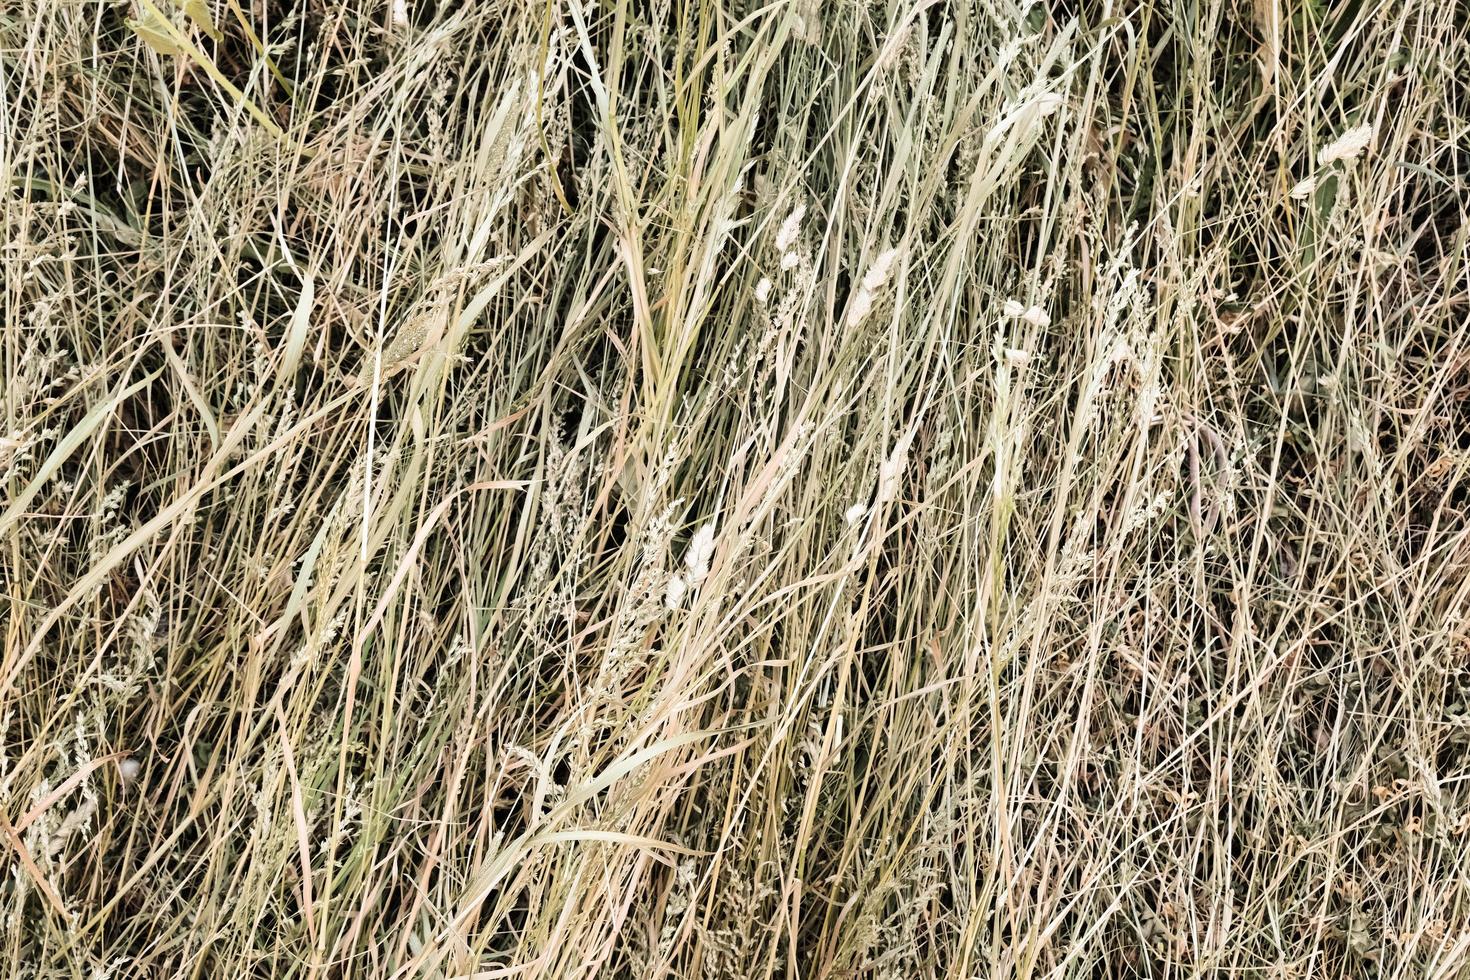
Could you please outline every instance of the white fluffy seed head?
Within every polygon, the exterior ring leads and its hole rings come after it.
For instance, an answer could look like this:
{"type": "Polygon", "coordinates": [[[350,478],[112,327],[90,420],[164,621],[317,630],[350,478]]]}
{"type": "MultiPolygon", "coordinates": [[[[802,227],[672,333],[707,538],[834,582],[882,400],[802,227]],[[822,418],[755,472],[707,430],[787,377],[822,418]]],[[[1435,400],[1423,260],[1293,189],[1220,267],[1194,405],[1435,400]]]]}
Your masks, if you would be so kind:
{"type": "Polygon", "coordinates": [[[1047,116],[1057,111],[1063,105],[1064,99],[1059,93],[1047,91],[1041,94],[1034,103],[1041,116],[1047,116]]]}
{"type": "Polygon", "coordinates": [[[1290,198],[1297,200],[1301,200],[1307,198],[1315,191],[1317,184],[1317,179],[1315,175],[1303,179],[1293,186],[1289,193],[1290,198]]]}
{"type": "Polygon", "coordinates": [[[1019,319],[1038,327],[1047,327],[1050,323],[1050,318],[1046,311],[1039,306],[1026,306],[1018,301],[1011,299],[1006,301],[1003,307],[1003,313],[1007,318],[1019,319]]]}
{"type": "Polygon", "coordinates": [[[870,292],[876,292],[885,284],[897,255],[897,249],[891,248],[886,250],[877,257],[863,279],[861,285],[863,290],[870,292]]]}
{"type": "Polygon", "coordinates": [[[707,576],[715,548],[715,526],[713,521],[703,524],[692,537],[685,558],[689,584],[696,586],[707,576]]]}
{"type": "Polygon", "coordinates": [[[860,502],[852,505],[844,512],[844,517],[845,523],[849,526],[855,526],[866,516],[867,510],[866,504],[860,502]]]}
{"type": "Polygon", "coordinates": [[[1324,166],[1339,160],[1350,160],[1356,158],[1367,148],[1373,137],[1373,129],[1371,125],[1362,125],[1346,131],[1336,139],[1318,150],[1318,165],[1324,166]]]}
{"type": "Polygon", "coordinates": [[[871,311],[890,274],[897,255],[897,249],[891,248],[881,253],[874,261],[863,278],[848,313],[847,322],[849,326],[858,326],[871,311]]]}
{"type": "Polygon", "coordinates": [[[119,761],[119,775],[124,783],[129,783],[135,781],[139,774],[141,769],[141,764],[139,760],[132,757],[128,757],[119,761]]]}
{"type": "Polygon", "coordinates": [[[674,574],[669,579],[666,586],[665,604],[667,608],[672,609],[679,608],[688,589],[688,586],[683,576],[679,574],[674,574]]]}
{"type": "Polygon", "coordinates": [[[880,464],[877,497],[880,504],[893,500],[897,491],[899,480],[908,464],[910,446],[917,430],[917,425],[903,434],[896,442],[887,459],[880,464]]]}
{"type": "Polygon", "coordinates": [[[763,306],[768,304],[773,287],[770,278],[762,277],[755,288],[755,299],[763,306]]]}
{"type": "Polygon", "coordinates": [[[803,218],[806,211],[806,204],[798,204],[786,219],[778,231],[775,241],[776,250],[785,254],[794,245],[799,235],[803,218]]]}

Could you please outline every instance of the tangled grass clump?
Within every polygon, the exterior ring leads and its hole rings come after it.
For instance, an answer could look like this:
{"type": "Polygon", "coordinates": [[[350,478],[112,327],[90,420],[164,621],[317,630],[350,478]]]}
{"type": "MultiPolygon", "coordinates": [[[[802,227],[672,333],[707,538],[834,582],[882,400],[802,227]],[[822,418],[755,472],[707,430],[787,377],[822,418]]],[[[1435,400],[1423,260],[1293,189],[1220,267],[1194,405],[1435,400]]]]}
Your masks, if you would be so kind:
{"type": "Polygon", "coordinates": [[[0,973],[17,978],[780,978],[1470,978],[1470,12],[1463,3],[1247,0],[652,0],[21,0],[0,10],[0,173],[4,298],[0,454],[0,973]]]}

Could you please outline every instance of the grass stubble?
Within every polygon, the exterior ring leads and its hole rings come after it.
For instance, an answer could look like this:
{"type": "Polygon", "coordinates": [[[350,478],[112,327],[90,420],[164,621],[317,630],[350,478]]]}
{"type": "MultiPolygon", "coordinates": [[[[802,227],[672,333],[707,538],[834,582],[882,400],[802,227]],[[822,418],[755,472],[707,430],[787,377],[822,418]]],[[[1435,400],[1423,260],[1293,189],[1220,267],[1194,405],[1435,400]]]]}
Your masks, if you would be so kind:
{"type": "Polygon", "coordinates": [[[1470,15],[1462,2],[924,2],[625,3],[19,0],[0,9],[0,191],[3,195],[3,429],[0,433],[0,973],[15,977],[875,977],[1470,977],[1470,919],[1470,349],[1467,344],[1470,15]]]}

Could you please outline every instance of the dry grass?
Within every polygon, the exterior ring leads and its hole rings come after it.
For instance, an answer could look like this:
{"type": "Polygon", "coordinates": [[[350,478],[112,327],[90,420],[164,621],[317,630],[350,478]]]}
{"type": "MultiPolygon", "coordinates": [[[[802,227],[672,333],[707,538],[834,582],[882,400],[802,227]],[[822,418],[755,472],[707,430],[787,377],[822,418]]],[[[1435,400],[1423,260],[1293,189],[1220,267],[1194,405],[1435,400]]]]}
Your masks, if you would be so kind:
{"type": "Polygon", "coordinates": [[[689,978],[1470,977],[1470,222],[1470,11],[1459,1],[1198,0],[618,2],[475,0],[20,0],[0,8],[0,173],[4,290],[0,518],[1,973],[18,978],[567,977],[689,978]]]}

